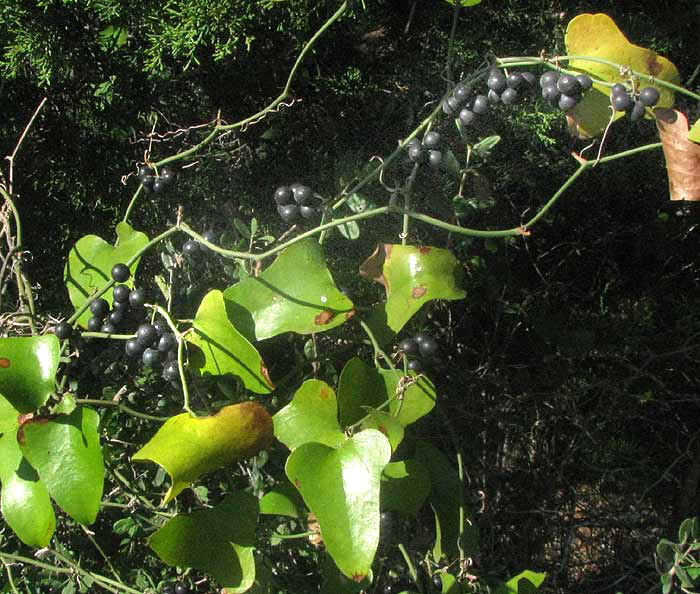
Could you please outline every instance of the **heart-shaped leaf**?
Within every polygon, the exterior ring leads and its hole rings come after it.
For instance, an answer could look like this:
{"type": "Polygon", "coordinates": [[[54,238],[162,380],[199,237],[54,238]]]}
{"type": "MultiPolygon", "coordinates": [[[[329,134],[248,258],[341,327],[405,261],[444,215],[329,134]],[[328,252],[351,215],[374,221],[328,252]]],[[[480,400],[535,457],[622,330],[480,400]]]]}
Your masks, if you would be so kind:
{"type": "Polygon", "coordinates": [[[415,515],[423,505],[431,487],[430,474],[423,464],[413,459],[402,461],[387,464],[382,474],[381,481],[381,505],[383,510],[395,511],[410,515],[415,515]]]}
{"type": "Polygon", "coordinates": [[[19,412],[11,406],[7,400],[0,396],[0,483],[2,487],[0,501],[1,505],[0,509],[5,520],[22,542],[31,547],[39,548],[48,546],[55,529],[56,521],[53,509],[46,486],[40,482],[37,473],[23,456],[16,438],[19,412]]]}
{"type": "Polygon", "coordinates": [[[164,505],[203,474],[228,465],[235,461],[253,456],[271,444],[273,437],[273,426],[272,419],[266,409],[257,403],[249,401],[224,407],[217,414],[207,417],[194,417],[187,413],[172,417],[162,425],[152,439],[131,457],[133,461],[150,460],[163,467],[172,479],[172,483],[163,500],[164,505]]]}
{"type": "Polygon", "coordinates": [[[54,334],[44,336],[0,338],[0,392],[9,402],[16,409],[22,414],[34,411],[45,404],[54,388],[55,375],[59,364],[60,343],[54,334]]]}
{"type": "Polygon", "coordinates": [[[688,140],[688,123],[685,115],[676,110],[656,108],[654,111],[664,153],[669,184],[670,200],[700,201],[700,145],[688,140]]]}
{"type": "Polygon", "coordinates": [[[368,319],[368,323],[382,344],[392,339],[424,304],[435,299],[446,299],[453,300],[465,298],[466,293],[460,286],[462,281],[463,273],[460,263],[449,250],[429,246],[422,247],[403,245],[380,244],[372,255],[360,266],[360,274],[383,285],[386,289],[387,301],[373,310],[368,319]]]}
{"type": "Polygon", "coordinates": [[[277,515],[293,517],[302,517],[303,502],[300,497],[298,492],[290,483],[285,483],[266,493],[260,500],[260,513],[268,515],[277,515]]]}
{"type": "MultiPolygon", "coordinates": [[[[77,311],[83,305],[94,292],[111,280],[111,271],[114,264],[125,263],[148,243],[148,237],[143,233],[135,231],[131,226],[124,222],[120,222],[116,228],[118,238],[116,247],[108,243],[98,236],[88,235],[80,238],[70,252],[64,272],[64,280],[68,289],[71,302],[77,311]]],[[[83,327],[87,327],[87,322],[91,315],[90,311],[86,310],[80,317],[78,321],[83,327]]],[[[110,290],[101,296],[111,303],[112,299],[112,291],[110,290]]],[[[138,260],[131,267],[132,276],[138,265],[138,260]]]]}
{"type": "Polygon", "coordinates": [[[78,407],[69,415],[59,415],[48,419],[36,417],[27,420],[19,427],[17,438],[23,454],[35,469],[50,495],[63,510],[81,524],[90,524],[95,521],[100,506],[103,489],[104,475],[104,467],[98,432],[99,416],[94,410],[84,407],[78,407]]]}
{"type": "Polygon", "coordinates": [[[258,519],[258,500],[251,494],[243,492],[231,493],[215,508],[196,511],[188,515],[177,515],[149,538],[149,545],[164,562],[172,566],[192,567],[210,575],[231,594],[244,592],[252,586],[255,579],[255,561],[253,555],[255,544],[255,531],[258,519]]]}
{"type": "Polygon", "coordinates": [[[273,264],[258,277],[248,277],[224,292],[230,318],[237,329],[250,340],[268,338],[284,332],[295,332],[299,334],[317,333],[337,327],[355,314],[352,302],[338,290],[326,266],[322,250],[317,241],[310,238],[291,245],[280,254],[273,264]]]}
{"type": "Polygon", "coordinates": [[[432,382],[426,376],[417,376],[411,371],[408,376],[398,371],[372,368],[358,358],[353,358],[346,364],[341,373],[338,388],[339,419],[342,427],[346,427],[355,423],[367,415],[368,410],[382,406],[387,400],[391,400],[389,411],[401,426],[405,427],[429,413],[435,405],[436,395],[432,382]]]}
{"type": "Polygon", "coordinates": [[[338,407],[334,390],[325,382],[318,380],[307,380],[296,392],[291,402],[273,416],[275,437],[287,446],[290,450],[294,450],[304,443],[311,442],[322,443],[331,447],[336,447],[346,439],[344,434],[338,422],[338,407]]]}
{"type": "MultiPolygon", "coordinates": [[[[594,14],[584,13],[573,18],[568,24],[565,40],[568,54],[606,59],[657,79],[679,84],[680,79],[678,71],[672,63],[651,50],[630,43],[611,17],[602,13],[594,14]]],[[[610,87],[594,84],[568,116],[570,130],[578,137],[585,138],[596,136],[603,132],[608,124],[611,116],[610,99],[610,87]]],[[[583,59],[569,61],[569,68],[591,74],[595,78],[612,83],[627,82],[627,77],[616,67],[583,59]]],[[[659,107],[671,107],[674,102],[674,92],[664,87],[643,80],[641,86],[655,86],[660,93],[659,107]]],[[[623,113],[618,112],[615,117],[622,117],[623,113]]]]}
{"type": "Polygon", "coordinates": [[[305,443],[291,453],[286,464],[286,473],[292,483],[299,489],[306,504],[318,520],[326,547],[338,567],[345,575],[359,583],[369,572],[379,543],[379,502],[381,473],[391,457],[391,447],[386,437],[378,431],[369,429],[359,432],[335,449],[319,443],[305,443]]]}
{"type": "Polygon", "coordinates": [[[211,290],[203,299],[197,311],[193,324],[195,332],[187,335],[187,340],[200,349],[190,359],[191,366],[198,369],[202,374],[221,375],[231,374],[239,377],[247,389],[259,394],[267,394],[275,388],[269,377],[267,368],[257,350],[229,321],[222,292],[217,290],[211,290]]]}

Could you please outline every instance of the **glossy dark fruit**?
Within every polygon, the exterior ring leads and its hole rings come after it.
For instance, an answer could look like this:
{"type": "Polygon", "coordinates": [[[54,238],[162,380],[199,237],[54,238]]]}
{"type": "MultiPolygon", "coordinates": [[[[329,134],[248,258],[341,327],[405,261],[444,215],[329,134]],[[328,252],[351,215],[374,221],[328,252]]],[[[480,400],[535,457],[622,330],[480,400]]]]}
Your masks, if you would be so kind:
{"type": "Polygon", "coordinates": [[[168,585],[165,586],[164,585],[161,591],[161,594],[174,594],[174,590],[172,586],[168,585]]]}
{"type": "Polygon", "coordinates": [[[399,343],[398,347],[400,351],[408,355],[418,355],[418,343],[414,339],[410,338],[406,338],[399,343]]]}
{"type": "Polygon", "coordinates": [[[117,263],[112,267],[111,274],[112,278],[117,282],[122,283],[128,280],[131,275],[130,269],[123,263],[117,263]]]}
{"type": "Polygon", "coordinates": [[[117,332],[116,326],[110,322],[105,322],[101,327],[100,332],[107,334],[116,334],[117,332]]]}
{"type": "Polygon", "coordinates": [[[640,90],[639,97],[639,101],[647,107],[651,107],[655,106],[658,102],[660,98],[660,94],[658,90],[654,87],[646,87],[640,90]]]}
{"type": "Polygon", "coordinates": [[[164,183],[169,185],[174,181],[176,176],[175,172],[172,168],[168,166],[163,166],[160,171],[160,180],[164,183]]]}
{"type": "Polygon", "coordinates": [[[54,327],[54,333],[60,340],[69,339],[73,332],[73,327],[69,324],[65,322],[61,322],[54,327]]]}
{"type": "Polygon", "coordinates": [[[565,95],[574,95],[581,92],[581,87],[579,82],[576,77],[568,74],[562,74],[559,78],[557,82],[557,88],[559,92],[565,95]]]}
{"type": "Polygon", "coordinates": [[[129,311],[130,306],[129,302],[118,302],[114,301],[112,308],[112,313],[117,312],[124,315],[129,311]]]}
{"type": "Polygon", "coordinates": [[[510,105],[516,102],[519,96],[518,91],[514,88],[510,88],[505,89],[501,95],[501,100],[505,105],[510,105]]]}
{"type": "Polygon", "coordinates": [[[425,151],[421,145],[414,145],[409,148],[408,153],[409,158],[412,162],[417,163],[424,161],[425,157],[425,151]]]}
{"type": "Polygon", "coordinates": [[[459,84],[454,88],[453,95],[458,101],[463,102],[468,98],[469,94],[469,90],[465,85],[459,84]]]}
{"type": "Polygon", "coordinates": [[[477,95],[474,100],[474,104],[472,108],[473,112],[480,115],[485,114],[488,110],[488,98],[483,95],[477,95]]]}
{"type": "Polygon", "coordinates": [[[140,355],[144,349],[143,345],[135,338],[131,338],[126,341],[125,346],[125,351],[127,355],[132,357],[140,355]]]}
{"type": "Polygon", "coordinates": [[[129,296],[129,304],[131,307],[138,308],[142,307],[146,303],[147,297],[147,293],[145,289],[141,288],[137,288],[132,290],[129,296]]]}
{"type": "Polygon", "coordinates": [[[198,242],[192,239],[187,239],[182,247],[182,252],[187,256],[192,257],[196,255],[199,250],[200,246],[198,242]]]}
{"type": "Polygon", "coordinates": [[[127,303],[131,292],[131,289],[126,285],[121,284],[117,285],[113,289],[113,298],[114,302],[119,303],[127,303]]]}
{"type": "Polygon", "coordinates": [[[453,95],[447,98],[447,104],[453,112],[459,109],[461,102],[458,98],[453,95]]]}
{"type": "Polygon", "coordinates": [[[456,110],[451,108],[449,104],[446,101],[442,103],[442,111],[447,115],[453,115],[456,110]]]}
{"type": "Polygon", "coordinates": [[[625,94],[627,93],[627,89],[624,84],[618,83],[613,85],[611,89],[611,93],[612,95],[619,94],[625,94]]]}
{"type": "Polygon", "coordinates": [[[139,326],[136,332],[136,338],[144,347],[153,345],[157,338],[157,330],[152,324],[148,323],[144,323],[139,326]]]}
{"type": "Polygon", "coordinates": [[[593,84],[591,77],[585,74],[581,74],[576,76],[576,80],[577,80],[581,88],[581,92],[587,91],[591,89],[593,84]]]}
{"type": "Polygon", "coordinates": [[[418,343],[421,357],[428,359],[435,356],[438,352],[439,346],[436,340],[430,335],[426,335],[423,340],[418,343]]]}
{"type": "Polygon", "coordinates": [[[166,332],[170,330],[168,323],[163,318],[159,317],[153,323],[153,325],[156,330],[158,337],[162,336],[166,332]]]}
{"type": "Polygon", "coordinates": [[[558,103],[559,109],[566,112],[574,108],[578,101],[578,97],[570,95],[562,94],[559,98],[558,103]]]}
{"type": "Polygon", "coordinates": [[[545,86],[549,86],[553,84],[556,86],[557,81],[559,77],[559,75],[556,71],[552,70],[547,70],[540,78],[540,86],[544,88],[545,86]]]}
{"type": "Polygon", "coordinates": [[[519,72],[514,72],[509,74],[506,80],[508,88],[517,89],[521,87],[525,81],[523,75],[519,72]]]}
{"type": "Polygon", "coordinates": [[[154,193],[162,193],[167,189],[167,185],[165,181],[162,180],[162,178],[159,178],[155,179],[151,188],[154,193]]]}
{"type": "Polygon", "coordinates": [[[442,592],[442,578],[441,573],[437,572],[433,574],[432,579],[433,586],[435,587],[438,592],[442,592]]]}
{"type": "Polygon", "coordinates": [[[316,214],[317,210],[312,206],[302,205],[298,208],[300,213],[303,218],[308,219],[313,218],[316,214]]]}
{"type": "Polygon", "coordinates": [[[287,186],[282,186],[277,188],[274,195],[274,199],[277,204],[280,205],[288,204],[292,202],[294,198],[293,192],[291,188],[287,186]]]}
{"type": "Polygon", "coordinates": [[[278,205],[277,209],[279,214],[283,221],[289,223],[293,223],[297,220],[299,212],[299,207],[295,204],[287,204],[285,205],[278,205]]]}
{"type": "Polygon", "coordinates": [[[525,82],[529,85],[533,85],[536,81],[536,77],[533,73],[529,72],[525,71],[527,72],[520,72],[521,76],[525,82]]]}
{"type": "Polygon", "coordinates": [[[550,101],[558,101],[560,94],[559,90],[557,88],[556,84],[549,84],[542,86],[541,94],[543,99],[550,101]]]}
{"type": "Polygon", "coordinates": [[[109,323],[113,324],[114,326],[118,326],[122,322],[124,317],[124,312],[117,310],[112,310],[109,315],[107,319],[109,323]]]}
{"type": "Polygon", "coordinates": [[[156,181],[156,177],[152,175],[151,176],[147,176],[142,178],[140,178],[141,183],[146,190],[152,190],[155,182],[156,181]]]}
{"type": "Polygon", "coordinates": [[[437,169],[440,165],[442,160],[442,153],[438,150],[430,150],[428,156],[428,161],[430,166],[437,169]]]}
{"type": "Polygon", "coordinates": [[[429,340],[433,337],[430,333],[423,331],[417,333],[414,337],[415,342],[419,344],[425,341],[425,340],[429,340]]]}
{"type": "Polygon", "coordinates": [[[635,122],[643,119],[646,112],[646,105],[639,100],[635,100],[632,107],[629,111],[629,116],[631,121],[635,122]]]}
{"type": "Polygon", "coordinates": [[[145,366],[152,367],[159,365],[161,358],[161,353],[156,349],[148,347],[144,350],[142,356],[142,361],[145,366]]]}
{"type": "Polygon", "coordinates": [[[410,371],[412,371],[419,372],[423,370],[423,364],[421,360],[419,359],[411,359],[407,361],[406,368],[410,371]]]}
{"type": "Polygon", "coordinates": [[[440,134],[435,131],[430,131],[425,134],[423,141],[423,145],[429,148],[434,148],[439,145],[440,141],[440,134]]]}
{"type": "Polygon", "coordinates": [[[469,126],[474,120],[475,116],[474,112],[464,107],[459,113],[459,119],[461,123],[465,126],[469,126]]]}
{"type": "Polygon", "coordinates": [[[298,184],[299,185],[294,184],[293,191],[294,199],[298,205],[307,203],[312,197],[312,191],[310,187],[304,185],[298,184]]]}
{"type": "Polygon", "coordinates": [[[183,585],[179,584],[175,586],[175,594],[187,594],[189,593],[189,589],[183,585]]]}
{"type": "Polygon", "coordinates": [[[138,172],[138,176],[142,183],[144,179],[150,177],[154,177],[155,173],[154,169],[146,165],[140,165],[138,172]]]}
{"type": "Polygon", "coordinates": [[[411,138],[406,144],[405,147],[407,150],[412,146],[421,144],[420,140],[418,138],[414,137],[415,138],[411,138]]]}
{"type": "Polygon", "coordinates": [[[487,81],[487,87],[495,92],[500,94],[506,87],[507,83],[505,75],[501,69],[495,68],[490,71],[487,81]]]}
{"type": "Polygon", "coordinates": [[[161,352],[166,353],[177,348],[177,340],[173,332],[165,332],[160,338],[158,342],[158,350],[161,352]]]}
{"type": "Polygon", "coordinates": [[[102,318],[98,317],[92,317],[88,320],[87,327],[88,332],[100,332],[102,325],[102,318]]]}
{"type": "Polygon", "coordinates": [[[500,96],[497,92],[493,90],[489,90],[487,96],[489,102],[493,104],[499,103],[501,100],[500,96]]]}
{"type": "Polygon", "coordinates": [[[162,376],[165,380],[170,382],[175,381],[179,379],[179,372],[178,365],[177,361],[169,361],[164,365],[163,370],[162,376]]]}
{"type": "Polygon", "coordinates": [[[109,304],[106,300],[102,298],[98,298],[91,303],[89,308],[94,317],[102,319],[108,314],[110,308],[109,304]]]}
{"type": "Polygon", "coordinates": [[[627,93],[619,93],[611,95],[611,103],[614,110],[620,112],[625,111],[632,107],[632,101],[630,97],[627,93]]]}

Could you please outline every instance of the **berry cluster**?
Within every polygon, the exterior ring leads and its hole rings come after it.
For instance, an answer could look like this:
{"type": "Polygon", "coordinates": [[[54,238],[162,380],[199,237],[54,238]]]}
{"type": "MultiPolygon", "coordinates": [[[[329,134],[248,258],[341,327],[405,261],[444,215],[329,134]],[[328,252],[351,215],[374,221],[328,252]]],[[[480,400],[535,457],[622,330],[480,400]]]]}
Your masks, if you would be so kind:
{"type": "Polygon", "coordinates": [[[434,131],[430,131],[425,134],[422,143],[416,138],[411,139],[407,145],[409,160],[415,163],[421,163],[427,161],[433,168],[438,168],[442,160],[442,153],[436,149],[440,142],[440,134],[434,131]]]}
{"type": "Polygon", "coordinates": [[[290,224],[296,223],[300,216],[305,219],[311,219],[317,214],[318,208],[313,205],[314,196],[311,188],[300,183],[295,183],[290,186],[282,186],[277,188],[274,195],[274,199],[277,205],[278,212],[283,221],[290,224]]]}
{"type": "Polygon", "coordinates": [[[175,178],[175,173],[173,169],[167,166],[163,166],[160,170],[159,175],[156,175],[155,169],[146,165],[139,166],[138,176],[141,183],[146,190],[155,192],[156,193],[162,193],[172,184],[175,178]]]}
{"type": "Polygon", "coordinates": [[[167,585],[163,586],[162,591],[161,589],[161,594],[189,594],[189,589],[185,586],[181,584],[176,584],[175,586],[167,585]]]}
{"type": "Polygon", "coordinates": [[[407,338],[401,341],[398,346],[400,352],[403,353],[407,360],[407,369],[417,372],[420,372],[434,360],[439,350],[439,345],[432,335],[426,332],[420,332],[412,338],[407,338]]]}
{"type": "Polygon", "coordinates": [[[501,102],[507,105],[514,104],[519,98],[523,88],[534,84],[536,79],[532,73],[528,72],[513,72],[506,76],[502,69],[494,68],[490,72],[487,81],[487,87],[489,88],[488,97],[489,101],[493,103],[501,102]]]}
{"type": "Polygon", "coordinates": [[[153,322],[145,322],[139,325],[133,338],[128,339],[125,344],[125,353],[131,357],[140,357],[145,367],[157,368],[165,361],[163,368],[163,378],[169,381],[176,381],[179,376],[178,364],[176,359],[177,341],[175,334],[171,332],[167,323],[162,319],[158,319],[153,322]]]}
{"type": "Polygon", "coordinates": [[[561,74],[551,70],[544,73],[540,78],[541,91],[543,99],[547,100],[552,107],[558,108],[562,111],[567,112],[574,108],[580,100],[583,94],[591,88],[593,83],[591,78],[585,74],[575,76],[567,74],[561,74]]]}
{"type": "Polygon", "coordinates": [[[660,93],[655,87],[646,87],[640,90],[636,97],[629,93],[625,85],[618,83],[612,87],[610,96],[611,104],[614,110],[620,112],[626,112],[631,121],[637,121],[643,118],[647,107],[652,107],[656,105],[660,98],[660,93]]]}
{"type": "MultiPolygon", "coordinates": [[[[182,249],[183,255],[193,258],[202,250],[206,249],[204,245],[193,239],[188,239],[183,244],[182,249]]],[[[216,243],[218,239],[218,234],[213,230],[208,230],[203,233],[202,236],[205,240],[211,243],[216,243]]]]}
{"type": "Polygon", "coordinates": [[[469,125],[475,120],[476,116],[485,114],[488,110],[489,101],[487,96],[480,94],[472,97],[470,86],[460,83],[455,88],[450,96],[443,102],[442,107],[444,113],[448,115],[456,115],[465,126],[469,125]]]}

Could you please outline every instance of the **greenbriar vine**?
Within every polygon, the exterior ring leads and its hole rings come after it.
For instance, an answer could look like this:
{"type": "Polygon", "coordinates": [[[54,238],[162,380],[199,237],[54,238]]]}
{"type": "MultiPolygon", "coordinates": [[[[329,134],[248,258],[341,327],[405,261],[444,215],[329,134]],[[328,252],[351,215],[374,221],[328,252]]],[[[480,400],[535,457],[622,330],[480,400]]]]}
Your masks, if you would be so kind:
{"type": "MultiPolygon", "coordinates": [[[[296,228],[268,249],[240,251],[219,245],[214,235],[195,231],[179,211],[177,222],[151,239],[128,223],[145,191],[164,192],[176,175],[174,164],[197,155],[223,134],[245,130],[275,112],[291,95],[291,86],[303,58],[347,8],[345,1],[303,48],[280,95],[263,110],[234,124],[224,124],[219,115],[204,138],[194,147],[154,162],[148,153],[137,177],[139,184],[119,225],[114,246],[93,234],[80,239],[69,254],[64,277],[75,312],[45,332],[21,266],[21,219],[7,182],[0,189],[14,224],[13,266],[21,313],[30,323],[28,333],[17,327],[0,340],[0,475],[3,519],[24,543],[37,549],[50,546],[57,522],[52,501],[82,526],[94,523],[100,508],[125,505],[102,497],[106,470],[96,409],[104,407],[159,425],[154,436],[130,457],[133,462],[155,462],[171,477],[160,511],[146,497],[136,497],[155,517],[148,544],[165,564],[203,571],[227,592],[270,592],[272,580],[256,548],[260,515],[293,519],[309,528],[293,534],[272,533],[271,539],[315,538],[332,561],[323,566],[325,592],[383,591],[387,594],[409,590],[455,594],[479,590],[469,561],[479,550],[474,508],[465,496],[465,478],[459,442],[451,432],[455,461],[426,441],[414,440],[408,455],[394,456],[415,422],[440,408],[430,366],[440,346],[425,332],[400,341],[390,356],[388,348],[417,312],[430,300],[463,300],[462,265],[448,249],[410,244],[411,224],[422,223],[455,235],[485,238],[526,237],[585,171],[662,146],[655,143],[608,155],[587,159],[576,153],[577,168],[530,220],[505,229],[474,229],[417,211],[411,198],[415,182],[424,165],[450,173],[462,191],[474,154],[494,150],[498,136],[472,143],[468,126],[495,103],[510,105],[536,86],[532,73],[504,72],[515,67],[541,67],[560,74],[554,86],[541,82],[543,97],[566,113],[573,130],[582,136],[602,133],[625,111],[635,109],[634,118],[653,117],[652,106],[671,107],[674,91],[700,101],[700,97],[676,85],[673,65],[662,63],[653,73],[634,64],[619,64],[608,58],[621,51],[619,39],[605,54],[499,58],[452,85],[430,114],[380,163],[329,200],[293,184],[273,191],[282,219],[291,223],[320,214],[320,222],[311,228],[296,228]],[[127,356],[141,356],[145,365],[163,369],[163,379],[181,393],[184,413],[167,418],[146,414],[115,399],[75,398],[68,388],[64,365],[75,358],[70,348],[79,331],[81,339],[123,341],[127,356]],[[289,332],[314,336],[346,324],[358,324],[374,350],[372,366],[357,356],[346,362],[335,386],[316,378],[306,379],[277,413],[270,416],[263,399],[277,388],[255,343],[289,332]],[[141,259],[177,234],[188,236],[186,254],[204,248],[226,259],[256,266],[235,285],[206,293],[193,316],[186,319],[142,293],[135,280],[141,259]],[[323,252],[324,239],[333,228],[350,235],[352,226],[380,217],[401,219],[400,244],[381,243],[360,267],[360,275],[384,285],[387,300],[373,305],[358,306],[337,287],[323,252]],[[274,438],[288,448],[284,478],[259,498],[250,492],[232,490],[215,506],[178,514],[174,498],[205,474],[268,449],[274,438]],[[397,543],[411,581],[387,579],[375,561],[390,514],[413,517],[429,504],[435,520],[435,539],[426,564],[431,579],[425,583],[403,543],[397,543]],[[189,386],[203,379],[236,376],[242,389],[216,412],[194,410],[189,386]],[[464,145],[464,163],[441,142],[446,133],[436,130],[446,116],[464,145]],[[383,178],[403,158],[412,166],[404,184],[389,188],[383,178]],[[360,192],[375,181],[383,185],[390,197],[384,206],[372,205],[360,192]],[[140,323],[134,332],[121,323],[130,315],[140,323]],[[476,87],[486,81],[490,95],[476,94],[476,87]],[[355,211],[349,215],[338,214],[344,206],[355,211]]],[[[10,562],[26,563],[55,573],[76,574],[107,591],[136,593],[113,570],[113,578],[87,571],[55,549],[49,551],[64,568],[14,554],[0,553],[14,591],[10,562]]],[[[491,588],[500,594],[531,592],[541,587],[545,574],[526,571],[491,588]]],[[[581,43],[573,19],[566,39],[570,51],[581,43]]],[[[186,592],[185,585],[166,585],[160,591],[186,592]]]]}

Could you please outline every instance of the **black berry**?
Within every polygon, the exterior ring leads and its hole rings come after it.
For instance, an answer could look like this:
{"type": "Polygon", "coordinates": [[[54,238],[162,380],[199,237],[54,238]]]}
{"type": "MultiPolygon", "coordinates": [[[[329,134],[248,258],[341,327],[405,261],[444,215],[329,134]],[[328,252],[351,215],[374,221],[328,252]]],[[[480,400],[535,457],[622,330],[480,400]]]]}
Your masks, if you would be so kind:
{"type": "Polygon", "coordinates": [[[193,239],[189,239],[183,244],[182,251],[186,256],[193,257],[199,250],[199,243],[193,239]]]}
{"type": "Polygon", "coordinates": [[[115,334],[117,331],[115,325],[110,322],[107,322],[102,325],[100,330],[102,333],[109,334],[115,334]]]}
{"type": "Polygon", "coordinates": [[[520,88],[525,81],[525,80],[522,74],[518,72],[513,72],[507,77],[506,81],[509,88],[516,89],[520,88]]]}
{"type": "Polygon", "coordinates": [[[645,87],[640,91],[639,96],[639,101],[647,107],[652,107],[657,104],[660,98],[660,94],[658,90],[654,87],[645,87]]]}
{"type": "Polygon", "coordinates": [[[174,590],[172,586],[168,585],[165,586],[164,585],[161,591],[161,594],[174,594],[174,590]]]}
{"type": "Polygon", "coordinates": [[[488,98],[483,95],[477,95],[475,99],[474,98],[474,103],[472,109],[473,112],[480,115],[485,114],[488,110],[488,98]]]}
{"type": "Polygon", "coordinates": [[[540,85],[543,89],[546,86],[556,85],[559,76],[557,72],[552,70],[549,70],[543,74],[540,78],[540,85]]]}
{"type": "Polygon", "coordinates": [[[557,84],[557,88],[562,94],[569,95],[575,95],[581,91],[581,87],[579,82],[576,77],[568,74],[564,74],[559,77],[557,84]]]}
{"type": "Polygon", "coordinates": [[[563,111],[568,111],[574,108],[578,101],[577,97],[570,95],[562,94],[559,98],[558,104],[559,108],[563,111]]]}
{"type": "Polygon", "coordinates": [[[292,187],[294,198],[297,204],[301,205],[306,203],[310,200],[312,196],[312,192],[310,187],[300,184],[294,184],[292,187]]]}
{"type": "Polygon", "coordinates": [[[299,208],[297,204],[286,204],[284,205],[278,205],[277,209],[279,214],[283,221],[291,224],[295,222],[297,218],[299,212],[299,208]]]}
{"type": "Polygon", "coordinates": [[[408,355],[414,355],[418,354],[418,344],[413,338],[408,338],[401,341],[398,346],[399,350],[404,353],[408,355]]]}
{"type": "Polygon", "coordinates": [[[292,189],[286,186],[276,188],[278,189],[275,191],[274,198],[275,202],[279,205],[283,205],[288,204],[292,202],[294,197],[292,189]]]}
{"type": "Polygon", "coordinates": [[[138,288],[131,291],[129,297],[129,303],[131,307],[138,308],[142,307],[146,303],[147,297],[146,290],[142,288],[138,288]]]}
{"type": "Polygon", "coordinates": [[[505,105],[510,105],[516,102],[518,98],[518,93],[516,89],[510,87],[505,89],[501,95],[501,100],[505,105]]]}
{"type": "Polygon", "coordinates": [[[419,163],[423,161],[425,157],[425,153],[423,148],[420,144],[416,144],[409,147],[408,154],[410,160],[415,163],[419,163]]]}
{"type": "Polygon", "coordinates": [[[409,371],[412,371],[419,372],[423,370],[423,364],[421,360],[419,359],[410,359],[409,361],[408,359],[406,366],[409,371]]]}
{"type": "Polygon", "coordinates": [[[108,314],[110,308],[109,304],[106,300],[102,298],[98,298],[90,304],[90,310],[94,317],[102,319],[108,314]]]}
{"type": "Polygon", "coordinates": [[[630,97],[627,93],[616,93],[611,95],[611,102],[612,106],[615,111],[625,111],[632,106],[632,101],[630,97]]]}
{"type": "Polygon", "coordinates": [[[110,312],[108,318],[108,322],[116,326],[120,324],[123,320],[124,316],[123,312],[118,310],[114,310],[110,312]]]}
{"type": "Polygon", "coordinates": [[[423,145],[429,148],[434,148],[439,145],[440,139],[440,133],[433,131],[429,131],[425,136],[423,140],[423,145]]]}
{"type": "Polygon", "coordinates": [[[646,107],[644,103],[640,100],[635,100],[631,109],[629,113],[630,120],[634,122],[641,120],[644,116],[646,112],[646,107]]]}
{"type": "Polygon", "coordinates": [[[593,84],[591,77],[585,74],[582,74],[575,77],[581,87],[581,91],[584,92],[591,89],[593,84]]]}
{"type": "Polygon", "coordinates": [[[167,187],[167,186],[166,182],[161,179],[163,178],[158,178],[154,180],[152,187],[152,191],[155,193],[161,193],[165,191],[167,187]]]}
{"type": "Polygon", "coordinates": [[[87,326],[88,332],[100,332],[102,325],[102,318],[98,317],[92,317],[88,321],[87,326]]]}
{"type": "Polygon", "coordinates": [[[163,166],[160,171],[160,180],[164,183],[169,185],[174,181],[175,177],[175,172],[172,168],[168,166],[163,166]]]}
{"type": "Polygon", "coordinates": [[[153,325],[156,330],[158,337],[162,336],[165,332],[169,331],[169,326],[165,320],[161,318],[157,318],[153,323],[153,325]]]}
{"type": "Polygon", "coordinates": [[[177,347],[177,340],[175,336],[171,331],[163,333],[158,342],[158,350],[161,352],[167,352],[173,350],[177,347]]]}
{"type": "Polygon", "coordinates": [[[154,367],[159,364],[161,359],[161,355],[159,351],[155,349],[149,347],[143,351],[142,360],[144,365],[150,367],[154,367]]]}
{"type": "Polygon", "coordinates": [[[468,126],[474,121],[475,117],[474,112],[464,107],[459,113],[459,120],[463,125],[468,126]]]}
{"type": "Polygon", "coordinates": [[[61,340],[67,339],[71,336],[73,331],[73,327],[69,324],[65,322],[61,322],[54,327],[54,334],[61,340]]]}
{"type": "Polygon", "coordinates": [[[176,381],[179,377],[179,372],[178,365],[177,361],[170,361],[163,367],[162,377],[167,381],[176,381]]]}
{"type": "Polygon", "coordinates": [[[125,351],[127,355],[132,357],[140,355],[143,351],[143,346],[137,339],[133,338],[127,340],[125,344],[125,351]]]}
{"type": "Polygon", "coordinates": [[[187,594],[189,593],[189,589],[183,585],[179,584],[175,586],[175,594],[187,594]]]}
{"type": "Polygon", "coordinates": [[[439,346],[436,340],[430,335],[426,335],[421,342],[418,343],[420,353],[422,357],[426,358],[430,358],[436,355],[439,349],[439,346]]]}
{"type": "Polygon", "coordinates": [[[129,279],[131,274],[129,268],[123,263],[118,263],[113,266],[111,271],[111,275],[114,280],[118,282],[122,283],[129,279]]]}
{"type": "Polygon", "coordinates": [[[499,94],[506,88],[507,83],[506,78],[502,70],[498,69],[492,69],[487,80],[487,84],[488,88],[499,94]]]}
{"type": "Polygon", "coordinates": [[[440,166],[442,159],[442,153],[437,150],[430,150],[428,156],[428,161],[431,167],[436,168],[440,166]]]}
{"type": "Polygon", "coordinates": [[[312,218],[316,213],[317,212],[315,208],[311,206],[306,205],[302,205],[299,207],[299,211],[302,217],[306,219],[312,218]]]}
{"type": "Polygon", "coordinates": [[[442,592],[442,578],[440,573],[434,573],[432,577],[432,581],[435,588],[440,592],[442,592]]]}
{"type": "Polygon", "coordinates": [[[152,324],[148,323],[144,323],[139,326],[136,333],[136,338],[144,347],[149,346],[153,344],[157,338],[157,333],[156,329],[152,324]]]}
{"type": "Polygon", "coordinates": [[[131,292],[131,289],[126,285],[116,285],[113,289],[113,298],[114,302],[119,303],[127,303],[131,292]]]}

